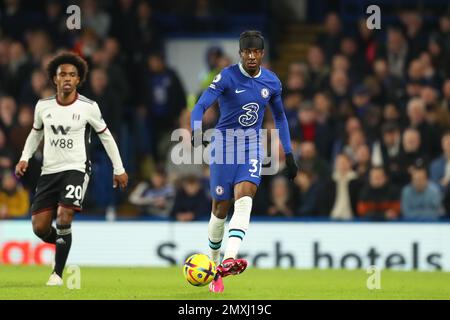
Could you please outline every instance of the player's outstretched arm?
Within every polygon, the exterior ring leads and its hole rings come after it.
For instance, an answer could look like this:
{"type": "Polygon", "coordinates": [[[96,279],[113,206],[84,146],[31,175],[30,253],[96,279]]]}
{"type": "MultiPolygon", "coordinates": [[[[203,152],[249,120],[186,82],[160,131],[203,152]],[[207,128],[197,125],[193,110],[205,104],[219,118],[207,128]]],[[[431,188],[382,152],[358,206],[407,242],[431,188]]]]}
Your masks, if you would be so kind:
{"type": "Polygon", "coordinates": [[[203,141],[202,126],[202,118],[207,109],[212,106],[223,92],[225,87],[225,82],[223,79],[222,72],[215,77],[213,81],[210,85],[202,94],[200,98],[194,107],[191,113],[191,131],[192,129],[191,142],[192,146],[196,147],[202,144],[205,146],[209,143],[203,141]]]}
{"type": "Polygon", "coordinates": [[[125,189],[128,183],[128,176],[124,169],[118,148],[116,143],[110,131],[106,128],[103,132],[98,133],[99,138],[103,145],[113,165],[113,186],[115,189],[118,185],[121,189],[125,189]]]}
{"type": "Polygon", "coordinates": [[[118,185],[122,189],[126,188],[128,181],[128,177],[123,166],[119,151],[117,145],[102,116],[99,108],[97,104],[98,103],[94,103],[89,116],[88,121],[93,128],[96,132],[110,159],[113,165],[113,186],[115,189],[118,185]]]}
{"type": "Polygon", "coordinates": [[[33,128],[27,138],[22,155],[15,169],[15,173],[17,177],[22,177],[25,173],[28,167],[28,160],[31,158],[38,147],[43,137],[43,129],[37,129],[33,128]]]}
{"type": "Polygon", "coordinates": [[[284,110],[282,101],[280,93],[272,99],[271,103],[271,107],[275,122],[276,127],[279,131],[280,139],[285,153],[286,167],[286,174],[289,179],[292,180],[296,177],[298,168],[292,153],[291,143],[288,124],[284,110]]]}

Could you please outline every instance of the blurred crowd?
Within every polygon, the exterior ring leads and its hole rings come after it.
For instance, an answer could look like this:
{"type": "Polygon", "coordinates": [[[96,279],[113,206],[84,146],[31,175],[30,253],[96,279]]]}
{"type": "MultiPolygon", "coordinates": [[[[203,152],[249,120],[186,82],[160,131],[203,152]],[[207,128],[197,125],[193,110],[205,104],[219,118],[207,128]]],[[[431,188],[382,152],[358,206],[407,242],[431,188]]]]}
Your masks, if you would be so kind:
{"type": "MultiPolygon", "coordinates": [[[[377,30],[368,30],[364,21],[345,29],[338,14],[330,13],[324,18],[323,31],[309,48],[306,60],[291,64],[283,83],[283,98],[296,159],[300,169],[295,180],[291,183],[282,175],[264,176],[254,202],[252,215],[266,217],[317,217],[340,220],[364,219],[377,221],[407,219],[439,220],[449,216],[450,208],[450,28],[450,16],[443,15],[431,23],[425,23],[417,11],[399,12],[399,21],[377,30]]],[[[29,216],[29,208],[42,163],[42,151],[37,151],[24,178],[18,181],[12,173],[33,122],[34,107],[38,99],[55,95],[54,87],[47,78],[45,67],[54,54],[64,50],[72,50],[86,59],[90,67],[87,83],[80,90],[83,95],[98,102],[104,118],[118,143],[131,184],[127,192],[114,191],[110,183],[112,169],[111,164],[98,139],[93,137],[91,150],[93,174],[84,204],[86,214],[126,215],[132,212],[140,216],[189,221],[209,216],[211,205],[209,190],[209,170],[207,165],[175,165],[170,157],[174,144],[170,142],[170,134],[176,127],[190,130],[189,117],[191,104],[176,71],[166,65],[164,50],[164,30],[154,18],[155,10],[150,1],[122,0],[103,6],[93,0],[80,0],[83,30],[67,30],[65,23],[64,7],[60,1],[47,1],[41,11],[29,16],[19,0],[4,0],[0,23],[0,219],[29,216]]],[[[205,89],[216,74],[231,61],[219,47],[211,47],[206,54],[207,68],[200,86],[205,89]]],[[[205,24],[204,14],[211,14],[210,1],[195,1],[191,19],[205,24]]],[[[206,112],[202,123],[205,129],[214,127],[219,115],[218,107],[214,106],[206,112]]],[[[264,128],[274,128],[271,114],[267,111],[264,128]]],[[[190,139],[186,136],[184,149],[190,150],[190,139]]],[[[279,160],[282,173],[284,156],[281,151],[279,160]]]]}

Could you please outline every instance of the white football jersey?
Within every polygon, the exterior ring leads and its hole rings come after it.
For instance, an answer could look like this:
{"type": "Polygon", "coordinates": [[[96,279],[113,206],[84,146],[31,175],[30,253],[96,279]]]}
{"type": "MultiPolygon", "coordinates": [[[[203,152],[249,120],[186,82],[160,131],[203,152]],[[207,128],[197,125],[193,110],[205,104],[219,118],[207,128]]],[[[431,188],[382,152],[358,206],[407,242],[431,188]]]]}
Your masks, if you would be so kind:
{"type": "Polygon", "coordinates": [[[90,162],[88,152],[88,147],[90,143],[91,129],[98,133],[102,133],[107,129],[107,125],[103,119],[97,103],[81,95],[77,94],[77,98],[73,103],[66,105],[59,104],[55,96],[48,98],[39,100],[35,109],[33,128],[36,130],[44,130],[44,150],[42,174],[50,174],[70,170],[75,170],[88,173],[90,172],[90,162]]]}

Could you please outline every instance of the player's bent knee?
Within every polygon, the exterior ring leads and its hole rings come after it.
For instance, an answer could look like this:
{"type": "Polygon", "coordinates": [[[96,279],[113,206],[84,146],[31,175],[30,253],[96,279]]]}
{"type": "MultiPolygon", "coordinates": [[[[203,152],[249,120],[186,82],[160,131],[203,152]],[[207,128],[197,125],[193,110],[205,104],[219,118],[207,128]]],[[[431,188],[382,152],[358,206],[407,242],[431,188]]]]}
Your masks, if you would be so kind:
{"type": "Polygon", "coordinates": [[[51,227],[52,226],[45,223],[37,222],[33,221],[32,226],[34,234],[38,237],[41,238],[45,237],[50,231],[51,227]]]}

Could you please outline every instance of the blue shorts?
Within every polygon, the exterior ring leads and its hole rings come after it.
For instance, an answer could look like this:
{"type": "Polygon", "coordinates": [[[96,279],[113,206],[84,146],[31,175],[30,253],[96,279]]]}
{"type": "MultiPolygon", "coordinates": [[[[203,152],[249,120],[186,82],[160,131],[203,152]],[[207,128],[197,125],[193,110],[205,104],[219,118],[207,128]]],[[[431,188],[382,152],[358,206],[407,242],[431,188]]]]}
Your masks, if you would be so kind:
{"type": "Polygon", "coordinates": [[[229,200],[234,198],[234,185],[235,185],[243,181],[248,181],[253,183],[257,186],[259,186],[261,179],[261,160],[255,158],[248,163],[242,164],[218,164],[214,163],[210,164],[210,187],[211,197],[216,200],[229,200]]]}

